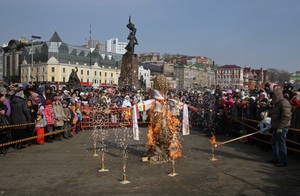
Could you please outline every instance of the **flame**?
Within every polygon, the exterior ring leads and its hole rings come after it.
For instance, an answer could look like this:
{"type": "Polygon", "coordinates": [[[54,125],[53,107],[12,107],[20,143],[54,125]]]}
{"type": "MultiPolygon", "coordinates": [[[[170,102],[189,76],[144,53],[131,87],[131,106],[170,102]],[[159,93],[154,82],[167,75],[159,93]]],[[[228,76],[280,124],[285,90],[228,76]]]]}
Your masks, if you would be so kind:
{"type": "Polygon", "coordinates": [[[212,136],[209,140],[209,141],[211,144],[216,146],[216,145],[220,143],[218,141],[217,143],[216,137],[217,136],[213,135],[212,136]]]}
{"type": "Polygon", "coordinates": [[[179,139],[179,135],[180,127],[177,125],[180,123],[179,119],[174,116],[172,112],[171,112],[167,110],[165,112],[165,116],[162,115],[162,113],[158,113],[154,114],[150,111],[150,120],[149,124],[147,138],[148,136],[148,144],[151,147],[155,148],[157,140],[156,136],[160,131],[163,127],[162,128],[162,123],[164,117],[166,119],[167,129],[168,132],[171,137],[168,142],[170,143],[168,148],[169,152],[169,157],[173,160],[177,159],[178,157],[182,156],[181,150],[182,146],[179,139]]]}

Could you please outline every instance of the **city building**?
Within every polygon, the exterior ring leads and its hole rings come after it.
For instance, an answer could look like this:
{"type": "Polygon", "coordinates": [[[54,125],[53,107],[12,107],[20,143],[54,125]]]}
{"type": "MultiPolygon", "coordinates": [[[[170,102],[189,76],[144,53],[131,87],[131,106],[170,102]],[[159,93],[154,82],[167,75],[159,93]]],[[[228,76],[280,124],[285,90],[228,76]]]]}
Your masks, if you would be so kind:
{"type": "Polygon", "coordinates": [[[244,75],[244,71],[242,67],[235,65],[224,65],[217,68],[217,84],[221,87],[219,88],[223,90],[230,89],[241,89],[248,88],[248,86],[244,86],[244,79],[245,79],[244,75]]]}
{"type": "Polygon", "coordinates": [[[114,85],[118,84],[122,55],[118,54],[101,51],[96,48],[88,48],[80,46],[76,46],[70,45],[62,41],[56,31],[48,41],[26,40],[11,40],[6,47],[3,47],[4,54],[3,63],[3,76],[7,83],[18,82],[26,83],[37,82],[59,82],[63,83],[68,82],[69,76],[73,69],[78,69],[77,74],[81,82],[87,83],[91,86],[97,87],[103,85],[114,85]]]}
{"type": "Polygon", "coordinates": [[[151,83],[150,81],[151,77],[151,73],[150,69],[147,69],[142,66],[139,66],[138,71],[138,79],[141,83],[142,82],[143,85],[140,85],[141,89],[142,88],[148,89],[151,88],[151,83]]]}
{"type": "Polygon", "coordinates": [[[265,83],[267,83],[268,79],[267,72],[267,70],[259,69],[254,69],[245,67],[244,69],[243,67],[243,85],[245,90],[252,90],[256,87],[260,88],[259,89],[264,87],[265,83]]]}
{"type": "Polygon", "coordinates": [[[122,54],[122,55],[126,53],[128,51],[124,48],[126,47],[128,43],[124,42],[120,42],[119,43],[118,38],[111,38],[113,39],[106,40],[105,43],[105,51],[108,52],[113,53],[122,54]]]}

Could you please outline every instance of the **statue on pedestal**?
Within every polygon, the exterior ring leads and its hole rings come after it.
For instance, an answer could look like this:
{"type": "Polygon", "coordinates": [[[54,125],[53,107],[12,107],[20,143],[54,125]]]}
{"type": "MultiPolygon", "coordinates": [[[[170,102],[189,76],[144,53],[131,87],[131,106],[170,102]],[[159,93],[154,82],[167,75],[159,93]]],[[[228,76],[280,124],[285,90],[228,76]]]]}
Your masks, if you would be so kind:
{"type": "Polygon", "coordinates": [[[134,91],[139,88],[140,82],[139,84],[138,77],[138,55],[134,53],[135,45],[139,45],[135,35],[137,30],[134,25],[131,21],[131,16],[129,16],[129,23],[125,26],[130,30],[129,34],[127,38],[129,42],[125,48],[128,51],[123,55],[122,60],[121,71],[119,79],[119,88],[123,91],[127,92],[130,91],[134,91]]]}
{"type": "Polygon", "coordinates": [[[77,90],[81,88],[80,80],[77,75],[78,69],[79,68],[75,67],[75,71],[73,68],[72,71],[69,77],[68,84],[69,89],[77,90]]]}

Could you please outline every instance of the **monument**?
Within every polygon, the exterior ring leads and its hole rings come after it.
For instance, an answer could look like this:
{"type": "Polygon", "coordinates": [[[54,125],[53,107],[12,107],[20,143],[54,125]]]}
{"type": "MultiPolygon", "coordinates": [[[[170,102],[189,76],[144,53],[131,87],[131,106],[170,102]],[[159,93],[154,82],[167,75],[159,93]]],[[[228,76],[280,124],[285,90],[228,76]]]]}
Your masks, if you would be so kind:
{"type": "Polygon", "coordinates": [[[74,89],[72,90],[77,90],[81,89],[80,79],[79,79],[77,74],[78,70],[77,66],[76,68],[75,66],[75,71],[73,68],[72,71],[70,74],[67,86],[69,90],[74,89]]]}
{"type": "Polygon", "coordinates": [[[137,54],[134,53],[135,45],[138,45],[138,42],[136,38],[136,33],[137,29],[136,29],[134,24],[132,23],[131,22],[131,16],[129,16],[129,22],[126,27],[130,30],[129,34],[127,38],[129,41],[126,47],[124,48],[128,51],[123,55],[122,60],[121,71],[119,79],[119,89],[123,91],[129,91],[138,89],[140,86],[138,78],[138,58],[137,54]]]}

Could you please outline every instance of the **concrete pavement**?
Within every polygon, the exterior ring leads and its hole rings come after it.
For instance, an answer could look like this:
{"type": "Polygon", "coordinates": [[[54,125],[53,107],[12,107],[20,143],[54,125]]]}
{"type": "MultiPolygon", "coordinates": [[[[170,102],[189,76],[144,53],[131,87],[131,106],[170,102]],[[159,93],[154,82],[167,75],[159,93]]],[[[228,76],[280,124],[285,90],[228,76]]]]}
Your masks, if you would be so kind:
{"type": "MultiPolygon", "coordinates": [[[[145,145],[147,140],[146,136],[147,128],[141,128],[140,142],[131,140],[132,132],[124,128],[121,130],[109,129],[106,134],[99,137],[103,139],[106,151],[104,159],[107,172],[99,172],[101,165],[101,156],[93,157],[93,135],[91,130],[87,130],[78,134],[71,139],[38,145],[19,150],[10,148],[5,156],[0,156],[0,195],[120,195],[250,195],[297,195],[300,191],[300,162],[298,157],[290,158],[288,168],[278,168],[265,162],[271,157],[271,152],[261,152],[257,146],[234,142],[220,146],[215,149],[215,157],[218,161],[211,161],[211,146],[206,136],[193,130],[191,135],[182,137],[183,156],[175,162],[175,168],[178,175],[173,177],[167,175],[173,172],[171,162],[160,164],[151,164],[147,162],[142,162],[141,158],[146,149],[145,145]],[[130,184],[122,184],[124,159],[120,144],[128,144],[128,157],[126,161],[126,177],[130,184]],[[121,138],[130,138],[125,141],[121,138]]],[[[216,137],[220,142],[233,138],[221,135],[216,137]]],[[[100,146],[97,152],[100,153],[100,146]]]]}

